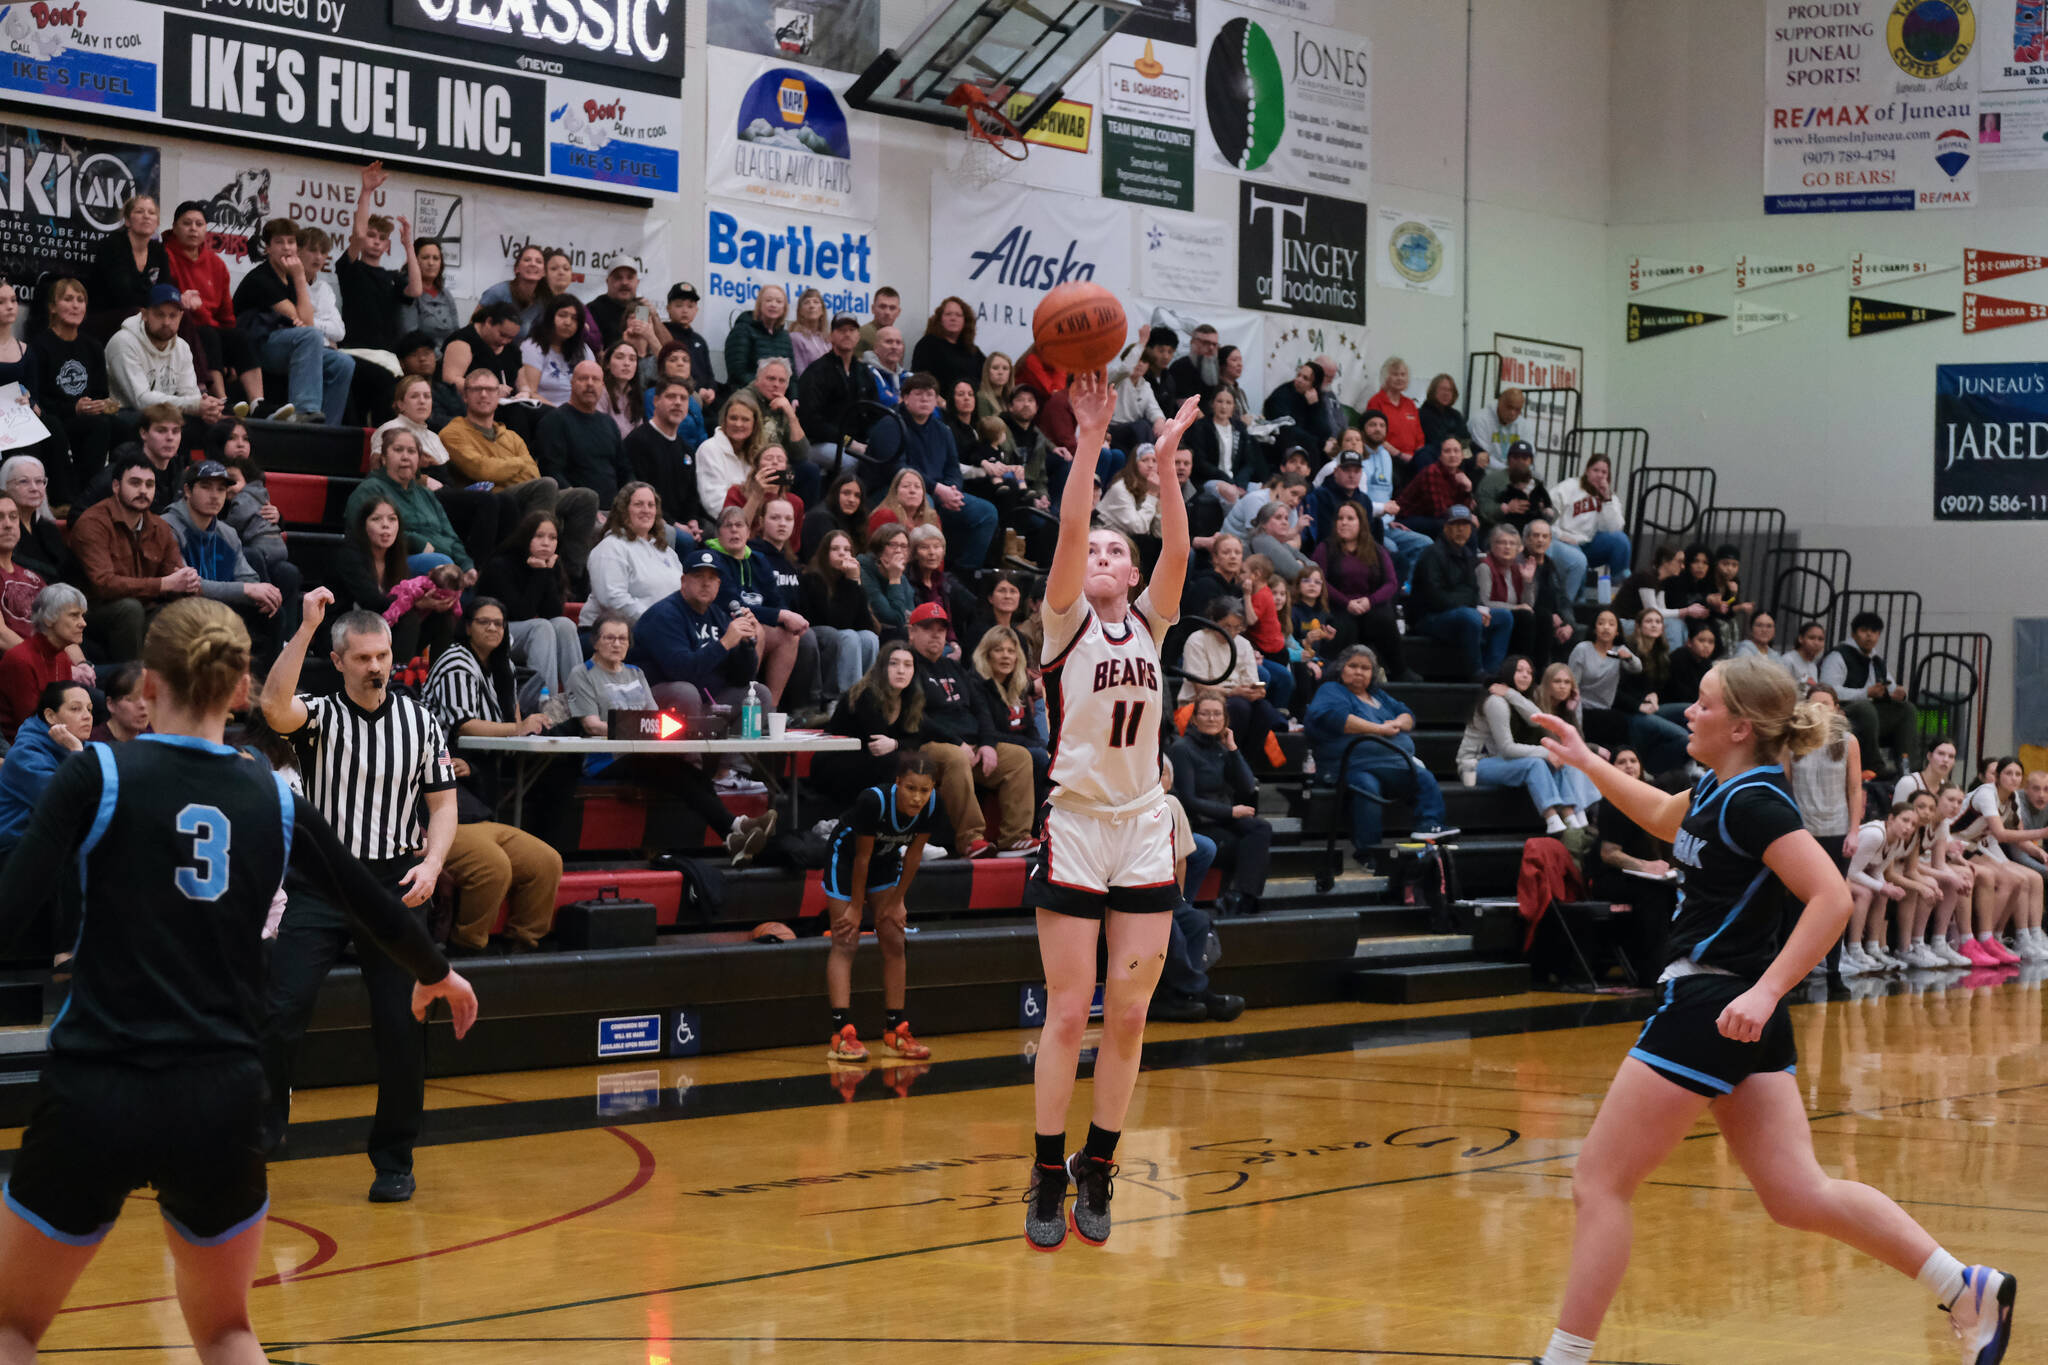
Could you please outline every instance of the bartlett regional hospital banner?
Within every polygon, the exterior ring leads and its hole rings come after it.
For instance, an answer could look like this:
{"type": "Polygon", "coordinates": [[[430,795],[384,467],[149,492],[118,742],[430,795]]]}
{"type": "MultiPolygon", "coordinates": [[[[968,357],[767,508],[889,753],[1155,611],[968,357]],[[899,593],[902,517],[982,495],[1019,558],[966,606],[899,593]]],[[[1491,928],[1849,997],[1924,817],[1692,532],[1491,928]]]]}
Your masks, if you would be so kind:
{"type": "Polygon", "coordinates": [[[1934,479],[1935,520],[2048,520],[2048,363],[1943,365],[1937,368],[1934,479]]]}
{"type": "Polygon", "coordinates": [[[1808,213],[1967,208],[1975,204],[1977,167],[1975,81],[1979,15],[1970,0],[1768,0],[1766,18],[1765,212],[1808,213]]]}
{"type": "Polygon", "coordinates": [[[616,0],[610,5],[589,4],[563,32],[554,6],[520,9],[505,0],[465,0],[458,6],[400,0],[402,29],[391,26],[391,0],[195,0],[190,9],[128,0],[84,0],[68,4],[14,4],[0,11],[0,97],[52,114],[71,109],[101,117],[208,132],[227,131],[278,143],[457,169],[504,179],[648,194],[678,191],[683,0],[616,0]],[[529,36],[519,26],[537,14],[545,21],[529,36]]]}

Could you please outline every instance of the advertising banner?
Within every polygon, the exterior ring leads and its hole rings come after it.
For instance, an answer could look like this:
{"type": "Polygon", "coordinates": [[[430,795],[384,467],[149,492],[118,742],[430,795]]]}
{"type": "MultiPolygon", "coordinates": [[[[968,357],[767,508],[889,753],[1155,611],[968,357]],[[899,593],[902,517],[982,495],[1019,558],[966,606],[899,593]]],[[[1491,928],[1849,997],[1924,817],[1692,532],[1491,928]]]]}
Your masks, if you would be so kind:
{"type": "Polygon", "coordinates": [[[1851,294],[1849,301],[1848,337],[1854,339],[1955,316],[1954,311],[1922,307],[1851,294]]]}
{"type": "Polygon", "coordinates": [[[880,53],[880,0],[720,0],[706,7],[708,45],[853,73],[863,71],[880,53]]]}
{"type": "Polygon", "coordinates": [[[1455,226],[1448,219],[1383,207],[1375,212],[1375,255],[1377,283],[1391,289],[1449,297],[1456,294],[1455,226]]]}
{"type": "Polygon", "coordinates": [[[1978,161],[1982,173],[2048,170],[2048,89],[2030,88],[2006,90],[1981,89],[1977,97],[1978,161]]]}
{"type": "MultiPolygon", "coordinates": [[[[1499,388],[1517,387],[1525,390],[1526,412],[1537,430],[1559,429],[1575,418],[1566,389],[1583,391],[1586,383],[1583,347],[1508,334],[1495,333],[1492,346],[1499,359],[1499,388]]],[[[1469,401],[1475,405],[1491,395],[1469,395],[1469,401]]]]}
{"type": "Polygon", "coordinates": [[[852,79],[840,73],[797,67],[729,52],[714,52],[710,61],[706,187],[712,195],[753,203],[773,211],[821,213],[872,221],[876,213],[880,142],[875,117],[849,108],[841,96],[852,79]]]}
{"type": "Polygon", "coordinates": [[[1724,320],[1727,315],[1633,303],[1627,305],[1626,328],[1626,342],[1634,343],[1724,320]]]}
{"type": "Polygon", "coordinates": [[[2043,0],[1988,0],[1978,5],[1980,37],[1978,52],[1978,155],[1981,169],[1986,172],[2048,169],[2048,30],[2043,0]]]}
{"type": "Polygon", "coordinates": [[[700,290],[704,300],[697,327],[717,351],[737,314],[750,310],[762,286],[781,285],[793,304],[805,288],[817,288],[824,299],[827,318],[843,313],[865,318],[872,312],[874,226],[846,220],[775,214],[757,205],[713,202],[707,206],[707,264],[700,290]]]}
{"type": "Polygon", "coordinates": [[[1015,356],[1031,343],[1031,315],[1046,291],[1058,284],[1077,279],[1093,280],[1121,297],[1132,292],[1131,211],[1122,204],[1001,183],[979,192],[965,192],[941,170],[934,172],[931,206],[930,300],[958,295],[976,309],[977,343],[984,351],[1002,349],[1015,356]]]}
{"type": "Polygon", "coordinates": [[[537,5],[531,0],[390,0],[391,21],[399,27],[437,33],[457,40],[495,45],[528,54],[567,57],[629,71],[652,73],[678,80],[684,75],[684,0],[615,0],[605,4],[587,3],[577,6],[562,0],[537,5]]]}
{"type": "Polygon", "coordinates": [[[1200,163],[1206,168],[1364,201],[1370,187],[1370,45],[1364,37],[1282,14],[1218,0],[1201,0],[1204,120],[1200,131],[1200,163]]]}
{"type": "Polygon", "coordinates": [[[1194,204],[1196,51],[1192,46],[1164,43],[1119,32],[1106,41],[1100,61],[1104,146],[1101,162],[1101,192],[1104,196],[1189,211],[1194,204]]]}
{"type": "Polygon", "coordinates": [[[1193,47],[1197,41],[1197,0],[1139,0],[1139,9],[1125,20],[1118,33],[1193,47]]]}
{"type": "Polygon", "coordinates": [[[1978,10],[1969,0],[1836,0],[1821,6],[1806,0],[1767,0],[1766,24],[1765,211],[1771,214],[1965,208],[1975,203],[1977,166],[1975,92],[1978,10]]]}
{"type": "MultiPolygon", "coordinates": [[[[1265,373],[1269,386],[1275,386],[1292,376],[1303,362],[1325,357],[1337,364],[1336,378],[1325,382],[1333,384],[1341,405],[1355,409],[1368,400],[1378,387],[1378,375],[1369,362],[1369,331],[1365,327],[1318,321],[1296,321],[1268,317],[1266,323],[1265,373]]],[[[1256,391],[1251,391],[1255,401],[1264,401],[1256,391]]]]}
{"type": "Polygon", "coordinates": [[[144,193],[160,196],[160,153],[156,147],[77,137],[19,125],[0,125],[0,277],[13,284],[23,305],[32,300],[35,282],[46,271],[86,276],[100,239],[122,225],[121,205],[131,194],[144,193]]]}
{"type": "Polygon", "coordinates": [[[1933,513],[1936,521],[2048,519],[2048,364],[2033,362],[1937,366],[1933,513]]]}
{"type": "Polygon", "coordinates": [[[1958,268],[1957,263],[1895,258],[1859,251],[1849,259],[1850,288],[1862,288],[1882,285],[1923,276],[1944,273],[1958,268]]]}
{"type": "MultiPolygon", "coordinates": [[[[1100,145],[1100,100],[1099,71],[1091,66],[1078,71],[1066,84],[1063,95],[1024,136],[1029,150],[1026,160],[1011,169],[1010,181],[1064,192],[1094,196],[1104,180],[1100,145]]],[[[1027,111],[1033,98],[1020,92],[1006,101],[1005,112],[1015,119],[1027,111]]],[[[959,154],[966,148],[965,139],[958,139],[948,162],[957,167],[959,154]]]]}
{"type": "Polygon", "coordinates": [[[1241,180],[1238,225],[1238,306],[1363,325],[1366,319],[1366,283],[1363,257],[1367,239],[1367,205],[1296,190],[1241,180]]]}
{"type": "Polygon", "coordinates": [[[1231,225],[1226,221],[1141,209],[1138,214],[1139,241],[1136,263],[1135,289],[1141,295],[1213,305],[1230,298],[1235,264],[1231,225]]]}

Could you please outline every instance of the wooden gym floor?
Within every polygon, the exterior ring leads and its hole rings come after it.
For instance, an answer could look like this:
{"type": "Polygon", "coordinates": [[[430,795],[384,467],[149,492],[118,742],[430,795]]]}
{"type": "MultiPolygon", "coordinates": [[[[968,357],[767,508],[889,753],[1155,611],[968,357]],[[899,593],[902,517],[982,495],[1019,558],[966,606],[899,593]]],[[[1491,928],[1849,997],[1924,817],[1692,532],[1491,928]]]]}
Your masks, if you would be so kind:
{"type": "MultiPolygon", "coordinates": [[[[423,1365],[427,1362],[787,1362],[798,1365],[1335,1360],[1373,1362],[1525,1361],[1548,1340],[1571,1232],[1571,1164],[1607,1083],[1648,1008],[1642,1000],[1543,994],[1411,1009],[1351,1005],[1254,1012],[1231,1026],[1156,1026],[1122,1149],[1113,1243],[1037,1255],[1022,1242],[1019,1201],[1029,1147],[1028,1032],[937,1039],[933,1066],[827,1070],[819,1048],[436,1083],[413,1204],[371,1207],[361,1143],[369,1091],[324,1091],[301,1097],[289,1158],[272,1165],[273,1210],[253,1315],[274,1360],[319,1365],[423,1365]]],[[[2015,1270],[2023,1288],[2014,1361],[2027,1360],[2048,1264],[2048,1190],[2040,1180],[2048,1091],[2038,980],[1799,1005],[1800,1071],[1824,1165],[1889,1190],[1959,1255],[2015,1270]]],[[[1703,1123],[1639,1197],[1636,1256],[1595,1358],[1629,1363],[1953,1360],[1945,1322],[1916,1287],[1847,1249],[1770,1225],[1710,1124],[1703,1123]]],[[[139,1194],[44,1345],[50,1360],[188,1361],[157,1220],[139,1194]]]]}

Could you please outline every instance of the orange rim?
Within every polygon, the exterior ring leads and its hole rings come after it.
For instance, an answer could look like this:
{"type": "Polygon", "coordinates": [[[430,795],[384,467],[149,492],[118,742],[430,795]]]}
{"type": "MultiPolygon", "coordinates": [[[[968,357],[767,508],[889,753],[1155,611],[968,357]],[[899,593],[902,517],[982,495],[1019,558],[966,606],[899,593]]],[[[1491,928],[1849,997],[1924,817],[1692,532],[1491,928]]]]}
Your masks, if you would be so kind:
{"type": "Polygon", "coordinates": [[[986,92],[970,83],[962,83],[947,100],[947,104],[962,109],[968,137],[986,144],[1013,160],[1025,160],[1028,151],[1021,128],[994,104],[986,92]]]}

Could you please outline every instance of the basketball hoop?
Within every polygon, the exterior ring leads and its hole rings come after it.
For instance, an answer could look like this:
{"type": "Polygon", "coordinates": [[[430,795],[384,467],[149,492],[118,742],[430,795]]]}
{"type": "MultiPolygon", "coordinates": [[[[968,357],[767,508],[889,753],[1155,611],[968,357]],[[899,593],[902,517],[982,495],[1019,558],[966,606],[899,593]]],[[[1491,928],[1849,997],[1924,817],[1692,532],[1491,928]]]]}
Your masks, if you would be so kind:
{"type": "Polygon", "coordinates": [[[972,83],[962,82],[946,100],[947,105],[962,110],[966,142],[954,174],[973,189],[984,188],[1003,179],[1028,156],[1028,148],[1021,128],[992,101],[990,94],[972,83]]]}

